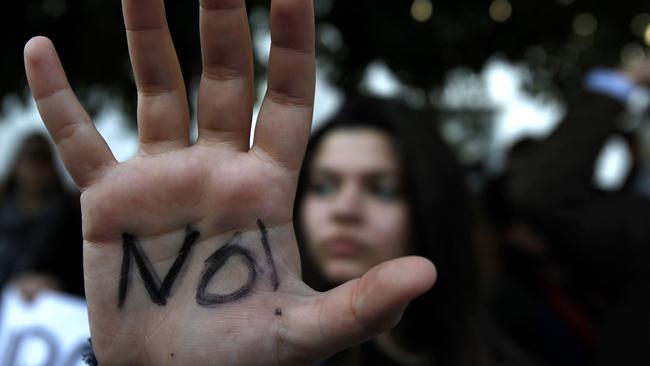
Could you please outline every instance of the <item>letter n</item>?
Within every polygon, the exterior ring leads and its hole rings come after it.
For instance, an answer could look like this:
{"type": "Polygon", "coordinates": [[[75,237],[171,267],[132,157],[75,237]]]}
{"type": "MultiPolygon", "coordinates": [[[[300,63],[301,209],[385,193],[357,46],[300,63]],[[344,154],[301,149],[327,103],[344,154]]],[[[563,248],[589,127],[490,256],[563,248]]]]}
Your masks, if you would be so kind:
{"type": "Polygon", "coordinates": [[[200,234],[189,226],[186,231],[184,242],[173,264],[161,282],[149,259],[140,246],[136,238],[132,235],[127,233],[123,234],[123,257],[119,287],[118,302],[118,308],[122,307],[126,299],[131,269],[131,258],[133,257],[137,266],[145,288],[153,302],[161,306],[166,305],[172,287],[189,255],[200,234]]]}

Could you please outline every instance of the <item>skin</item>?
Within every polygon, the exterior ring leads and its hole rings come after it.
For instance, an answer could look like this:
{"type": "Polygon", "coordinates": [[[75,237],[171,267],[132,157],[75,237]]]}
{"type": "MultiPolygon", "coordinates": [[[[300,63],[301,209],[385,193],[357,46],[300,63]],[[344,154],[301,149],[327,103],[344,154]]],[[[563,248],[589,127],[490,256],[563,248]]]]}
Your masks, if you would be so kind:
{"type": "Polygon", "coordinates": [[[55,168],[51,159],[47,154],[50,147],[46,143],[39,140],[35,140],[27,142],[23,149],[23,154],[19,159],[16,168],[16,173],[17,185],[20,189],[20,195],[26,197],[39,198],[53,183],[56,179],[55,168]]]}
{"type": "Polygon", "coordinates": [[[619,72],[627,77],[634,82],[641,85],[650,85],[650,59],[646,57],[646,59],[638,63],[624,67],[619,69],[619,72]]]}
{"type": "Polygon", "coordinates": [[[330,283],[339,284],[361,276],[373,267],[388,260],[404,256],[409,253],[409,218],[408,205],[401,191],[401,179],[398,161],[391,139],[386,133],[370,128],[336,130],[325,137],[315,154],[309,184],[309,190],[303,203],[301,219],[305,228],[306,243],[310,255],[324,277],[330,283]]]}
{"type": "MultiPolygon", "coordinates": [[[[273,0],[271,7],[272,48],[269,63],[268,89],[258,119],[253,147],[248,148],[254,92],[251,45],[244,0],[202,0],[200,14],[201,45],[204,70],[200,85],[198,103],[199,140],[192,146],[189,141],[189,116],[185,88],[167,24],[162,0],[122,0],[122,5],[138,97],[139,154],[128,162],[118,164],[71,89],[52,43],[42,36],[30,40],[24,49],[27,77],[39,111],[68,169],[81,191],[84,245],[84,273],[93,345],[100,365],[207,365],[222,364],[273,365],[311,364],[337,351],[379,334],[396,324],[409,301],[431,288],[435,280],[435,268],[427,259],[415,257],[402,258],[377,266],[362,277],[323,294],[313,291],[300,280],[300,262],[292,222],[292,207],[300,166],[309,134],[313,106],[315,73],[313,1],[309,0],[273,0]],[[241,234],[241,244],[258,259],[260,278],[249,295],[235,302],[204,308],[196,302],[196,289],[207,259],[237,232],[241,234]],[[163,306],[152,302],[139,275],[133,272],[124,306],[117,307],[122,254],[122,233],[134,235],[156,271],[162,278],[176,258],[189,224],[201,234],[163,306]],[[274,291],[260,238],[258,220],[265,223],[280,286],[274,291]]],[[[212,293],[227,293],[241,287],[250,274],[239,259],[228,261],[207,288],[212,293]]]]}
{"type": "Polygon", "coordinates": [[[10,286],[19,290],[25,302],[31,302],[41,293],[45,291],[61,291],[62,287],[61,283],[54,277],[49,275],[32,272],[25,273],[21,273],[10,280],[10,286]]]}

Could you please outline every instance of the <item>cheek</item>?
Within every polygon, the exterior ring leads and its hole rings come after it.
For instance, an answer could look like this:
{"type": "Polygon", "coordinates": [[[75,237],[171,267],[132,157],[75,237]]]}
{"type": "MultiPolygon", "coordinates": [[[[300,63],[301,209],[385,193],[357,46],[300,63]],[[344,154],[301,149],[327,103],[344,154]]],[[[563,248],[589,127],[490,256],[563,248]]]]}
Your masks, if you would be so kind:
{"type": "Polygon", "coordinates": [[[410,220],[408,210],[405,204],[399,204],[389,207],[380,207],[370,210],[369,225],[372,226],[369,231],[373,236],[370,242],[376,244],[376,253],[377,257],[384,261],[411,254],[410,253],[410,220]]]}
{"type": "Polygon", "coordinates": [[[312,253],[315,249],[315,244],[313,244],[323,237],[326,226],[326,208],[323,203],[310,197],[306,197],[303,202],[301,208],[301,212],[300,223],[302,227],[306,247],[312,253]]]}

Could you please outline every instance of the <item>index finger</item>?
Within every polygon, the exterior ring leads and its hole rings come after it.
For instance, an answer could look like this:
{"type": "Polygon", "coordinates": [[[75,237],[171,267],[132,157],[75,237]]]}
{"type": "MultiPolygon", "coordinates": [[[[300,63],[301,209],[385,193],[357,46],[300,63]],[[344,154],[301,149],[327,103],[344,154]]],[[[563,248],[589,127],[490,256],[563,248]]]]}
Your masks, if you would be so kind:
{"type": "Polygon", "coordinates": [[[66,167],[78,186],[83,190],[101,178],[107,169],[117,163],[108,146],[96,129],[88,115],[79,102],[70,86],[54,46],[49,39],[42,37],[35,37],[28,42],[25,47],[25,65],[27,78],[39,111],[46,126],[57,146],[66,167]]]}

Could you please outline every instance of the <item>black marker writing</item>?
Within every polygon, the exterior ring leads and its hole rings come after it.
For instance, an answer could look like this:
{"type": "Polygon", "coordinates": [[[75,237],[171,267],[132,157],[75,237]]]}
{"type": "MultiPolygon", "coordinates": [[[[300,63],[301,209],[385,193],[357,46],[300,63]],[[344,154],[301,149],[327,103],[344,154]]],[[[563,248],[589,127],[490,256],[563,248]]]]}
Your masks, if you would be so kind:
{"type": "MultiPolygon", "coordinates": [[[[196,300],[199,305],[208,307],[235,301],[249,294],[255,286],[259,269],[257,260],[251,251],[243,247],[240,233],[236,233],[220,248],[205,260],[205,266],[200,277],[196,292],[196,300]],[[240,289],[228,294],[209,293],[208,287],[217,274],[228,261],[235,256],[241,257],[248,270],[248,276],[247,281],[240,289]]],[[[118,309],[123,306],[127,296],[131,273],[132,257],[136,264],[145,288],[154,304],[165,306],[171,294],[171,290],[200,234],[188,225],[185,236],[184,242],[174,262],[161,282],[149,259],[142,249],[135,236],[128,233],[122,234],[123,244],[123,258],[120,273],[120,279],[118,291],[118,309]]],[[[277,291],[280,284],[266,227],[262,221],[257,221],[261,236],[261,241],[267,263],[271,270],[270,277],[273,291],[277,291]]]]}
{"type": "Polygon", "coordinates": [[[198,287],[196,293],[196,300],[199,305],[208,307],[229,302],[235,301],[247,295],[254,287],[257,275],[257,263],[251,252],[241,246],[241,233],[236,233],[227,243],[220,248],[205,261],[205,267],[201,275],[198,287]],[[207,286],[216,274],[226,263],[232,256],[240,256],[244,261],[248,268],[249,275],[246,283],[239,289],[229,294],[216,294],[207,292],[207,286]]]}
{"type": "Polygon", "coordinates": [[[279,281],[277,272],[275,264],[270,247],[267,230],[264,224],[261,220],[257,221],[261,234],[261,238],[265,253],[266,257],[268,263],[271,268],[271,279],[274,291],[277,291],[279,286],[279,281]]]}
{"type": "Polygon", "coordinates": [[[118,307],[122,307],[126,299],[129,282],[131,263],[131,257],[133,257],[136,263],[144,285],[152,301],[157,304],[162,306],[166,305],[167,299],[170,295],[172,287],[189,255],[193,245],[195,244],[200,234],[188,226],[183,244],[176,259],[161,283],[161,282],[149,259],[142,250],[137,240],[133,235],[126,233],[123,234],[123,259],[121,268],[118,301],[118,307]]]}

